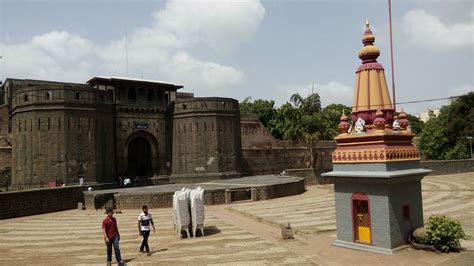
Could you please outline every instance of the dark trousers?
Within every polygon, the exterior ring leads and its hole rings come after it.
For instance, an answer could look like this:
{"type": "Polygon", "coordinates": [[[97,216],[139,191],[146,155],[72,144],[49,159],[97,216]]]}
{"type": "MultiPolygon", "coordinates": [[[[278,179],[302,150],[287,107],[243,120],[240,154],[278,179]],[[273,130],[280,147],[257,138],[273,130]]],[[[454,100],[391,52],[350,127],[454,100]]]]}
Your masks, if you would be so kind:
{"type": "Polygon", "coordinates": [[[118,236],[116,236],[108,242],[106,242],[107,250],[107,262],[111,262],[112,260],[112,246],[113,246],[115,254],[115,259],[116,257],[117,262],[119,262],[122,260],[120,251],[119,247],[119,243],[120,237],[118,236]]]}
{"type": "Polygon", "coordinates": [[[141,231],[142,233],[143,239],[140,249],[140,251],[144,251],[145,248],[148,254],[150,251],[148,243],[148,239],[150,234],[150,231],[141,231]]]}

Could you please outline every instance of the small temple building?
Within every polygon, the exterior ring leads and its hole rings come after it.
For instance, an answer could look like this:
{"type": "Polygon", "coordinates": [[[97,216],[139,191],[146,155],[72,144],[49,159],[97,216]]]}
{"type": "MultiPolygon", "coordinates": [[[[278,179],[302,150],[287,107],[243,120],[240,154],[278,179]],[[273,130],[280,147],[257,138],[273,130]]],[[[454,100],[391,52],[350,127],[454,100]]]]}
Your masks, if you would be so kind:
{"type": "Polygon", "coordinates": [[[333,245],[344,247],[389,254],[407,245],[409,234],[416,228],[423,226],[423,217],[421,179],[430,171],[419,167],[420,154],[412,142],[415,135],[410,131],[406,113],[402,110],[397,117],[390,98],[383,66],[376,61],[381,52],[374,44],[375,38],[367,21],[366,28],[362,41],[363,45],[359,53],[362,63],[356,72],[356,80],[351,120],[343,113],[339,125],[340,134],[336,137],[337,147],[332,156],[333,171],[322,175],[332,179],[334,183],[337,231],[337,238],[333,245]]]}

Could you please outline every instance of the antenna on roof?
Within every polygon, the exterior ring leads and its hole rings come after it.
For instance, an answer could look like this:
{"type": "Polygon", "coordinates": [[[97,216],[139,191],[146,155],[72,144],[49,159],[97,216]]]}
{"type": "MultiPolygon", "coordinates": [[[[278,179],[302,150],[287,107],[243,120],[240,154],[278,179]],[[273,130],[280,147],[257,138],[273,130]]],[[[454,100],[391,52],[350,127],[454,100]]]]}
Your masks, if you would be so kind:
{"type": "Polygon", "coordinates": [[[128,38],[127,23],[126,16],[125,19],[125,47],[126,63],[126,76],[129,77],[128,64],[128,38]]]}

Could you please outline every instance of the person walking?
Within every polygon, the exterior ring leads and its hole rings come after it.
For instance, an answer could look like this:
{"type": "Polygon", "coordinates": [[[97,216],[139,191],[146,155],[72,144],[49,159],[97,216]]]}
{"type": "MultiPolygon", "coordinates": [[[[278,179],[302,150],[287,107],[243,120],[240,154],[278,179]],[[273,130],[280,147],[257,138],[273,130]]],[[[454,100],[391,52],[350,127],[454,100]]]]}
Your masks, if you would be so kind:
{"type": "Polygon", "coordinates": [[[116,260],[119,265],[125,264],[121,257],[121,253],[119,247],[120,236],[116,220],[113,216],[114,212],[112,208],[106,210],[107,214],[102,223],[102,230],[107,249],[107,265],[111,265],[112,259],[112,247],[113,245],[116,260]]]}
{"type": "Polygon", "coordinates": [[[148,240],[150,233],[150,223],[153,228],[153,232],[155,233],[155,226],[151,215],[148,211],[148,207],[145,205],[142,206],[142,211],[143,211],[138,217],[138,225],[139,235],[144,237],[143,238],[142,243],[140,247],[140,252],[145,253],[146,250],[147,256],[151,256],[150,249],[149,250],[148,240]]]}

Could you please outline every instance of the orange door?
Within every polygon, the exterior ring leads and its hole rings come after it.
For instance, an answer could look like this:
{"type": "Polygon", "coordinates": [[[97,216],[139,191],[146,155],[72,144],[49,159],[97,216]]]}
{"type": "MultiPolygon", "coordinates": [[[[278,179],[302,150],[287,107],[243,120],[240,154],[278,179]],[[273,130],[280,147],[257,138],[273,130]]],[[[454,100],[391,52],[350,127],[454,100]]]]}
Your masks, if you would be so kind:
{"type": "Polygon", "coordinates": [[[353,218],[355,234],[355,241],[364,243],[371,244],[371,224],[369,211],[368,204],[368,200],[354,200],[353,203],[354,216],[353,218]]]}

